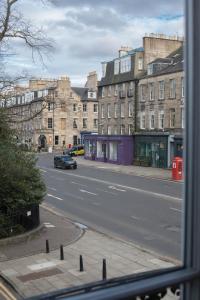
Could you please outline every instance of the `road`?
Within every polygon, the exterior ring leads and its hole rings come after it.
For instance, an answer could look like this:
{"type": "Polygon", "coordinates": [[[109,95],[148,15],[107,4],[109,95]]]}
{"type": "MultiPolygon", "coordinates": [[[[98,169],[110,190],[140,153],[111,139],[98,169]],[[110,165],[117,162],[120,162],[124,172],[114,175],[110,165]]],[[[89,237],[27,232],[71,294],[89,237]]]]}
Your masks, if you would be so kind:
{"type": "Polygon", "coordinates": [[[182,189],[183,185],[179,183],[124,174],[115,173],[109,170],[103,170],[79,165],[77,170],[62,170],[53,168],[53,156],[49,154],[43,154],[39,156],[38,164],[41,169],[47,188],[47,194],[45,202],[56,208],[65,212],[69,217],[78,222],[91,227],[105,233],[113,235],[135,243],[147,249],[153,250],[160,254],[177,259],[181,259],[181,243],[182,189]]]}

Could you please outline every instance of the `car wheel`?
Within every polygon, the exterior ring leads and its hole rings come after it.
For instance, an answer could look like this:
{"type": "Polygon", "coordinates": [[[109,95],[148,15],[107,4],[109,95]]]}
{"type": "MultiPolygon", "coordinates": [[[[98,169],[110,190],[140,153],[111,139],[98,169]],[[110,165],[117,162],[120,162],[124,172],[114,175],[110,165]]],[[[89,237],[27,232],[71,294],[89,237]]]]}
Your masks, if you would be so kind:
{"type": "Polygon", "coordinates": [[[72,167],[74,168],[72,169],[77,169],[77,165],[76,165],[72,167]]]}

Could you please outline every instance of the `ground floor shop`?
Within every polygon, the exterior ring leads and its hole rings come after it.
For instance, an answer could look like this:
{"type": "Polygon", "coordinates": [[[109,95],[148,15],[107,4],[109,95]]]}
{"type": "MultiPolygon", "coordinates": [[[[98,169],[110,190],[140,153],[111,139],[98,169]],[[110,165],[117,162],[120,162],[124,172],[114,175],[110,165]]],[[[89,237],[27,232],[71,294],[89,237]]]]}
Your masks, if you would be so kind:
{"type": "Polygon", "coordinates": [[[134,164],[137,165],[154,167],[159,168],[171,168],[173,158],[176,156],[183,157],[183,142],[181,134],[178,136],[167,133],[154,133],[150,134],[148,133],[146,134],[141,134],[135,135],[134,140],[135,147],[134,158],[134,164]]]}
{"type": "Polygon", "coordinates": [[[85,135],[84,141],[85,153],[85,158],[88,159],[112,163],[125,165],[129,165],[133,163],[133,153],[134,155],[133,146],[133,137],[129,135],[130,136],[114,135],[85,135]]]}

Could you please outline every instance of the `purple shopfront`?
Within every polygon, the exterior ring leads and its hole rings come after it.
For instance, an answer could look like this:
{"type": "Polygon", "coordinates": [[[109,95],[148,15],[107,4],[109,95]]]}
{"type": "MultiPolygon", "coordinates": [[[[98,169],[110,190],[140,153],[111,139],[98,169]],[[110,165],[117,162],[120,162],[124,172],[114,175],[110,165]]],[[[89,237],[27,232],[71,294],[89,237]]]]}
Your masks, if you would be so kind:
{"type": "Polygon", "coordinates": [[[133,164],[133,155],[134,151],[133,146],[133,137],[129,135],[123,135],[125,136],[119,135],[85,135],[84,145],[85,149],[85,159],[95,160],[97,161],[106,162],[125,165],[129,165],[133,164]]]}

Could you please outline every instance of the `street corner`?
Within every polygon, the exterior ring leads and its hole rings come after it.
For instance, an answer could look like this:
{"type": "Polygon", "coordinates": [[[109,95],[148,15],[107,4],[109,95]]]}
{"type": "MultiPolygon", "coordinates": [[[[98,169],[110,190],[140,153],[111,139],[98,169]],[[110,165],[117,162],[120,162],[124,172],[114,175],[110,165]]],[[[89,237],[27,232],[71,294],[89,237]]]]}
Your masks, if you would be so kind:
{"type": "Polygon", "coordinates": [[[8,243],[3,243],[1,240],[0,263],[11,259],[15,259],[19,258],[47,252],[47,245],[50,250],[54,250],[60,248],[60,245],[66,246],[76,241],[83,235],[84,229],[69,220],[63,216],[58,215],[51,209],[41,205],[40,210],[40,223],[39,230],[34,230],[27,233],[21,236],[15,237],[12,242],[12,238],[8,243]]]}

